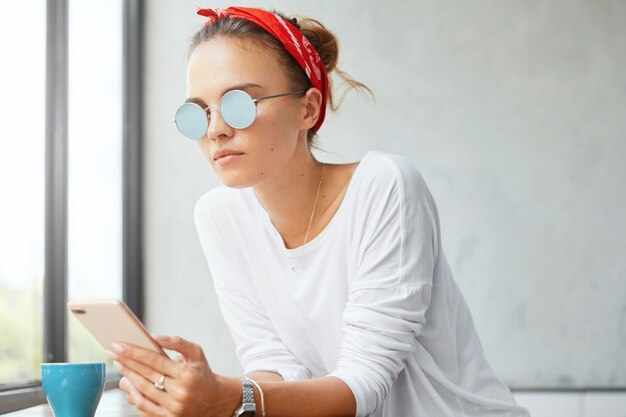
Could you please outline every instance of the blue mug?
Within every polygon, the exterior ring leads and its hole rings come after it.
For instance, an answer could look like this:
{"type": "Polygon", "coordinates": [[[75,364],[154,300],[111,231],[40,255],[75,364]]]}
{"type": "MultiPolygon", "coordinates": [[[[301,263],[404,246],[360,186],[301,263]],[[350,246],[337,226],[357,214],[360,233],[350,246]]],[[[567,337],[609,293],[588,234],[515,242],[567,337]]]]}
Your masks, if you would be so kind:
{"type": "Polygon", "coordinates": [[[41,363],[42,388],[55,417],[93,417],[95,413],[104,389],[106,368],[105,363],[41,363]]]}

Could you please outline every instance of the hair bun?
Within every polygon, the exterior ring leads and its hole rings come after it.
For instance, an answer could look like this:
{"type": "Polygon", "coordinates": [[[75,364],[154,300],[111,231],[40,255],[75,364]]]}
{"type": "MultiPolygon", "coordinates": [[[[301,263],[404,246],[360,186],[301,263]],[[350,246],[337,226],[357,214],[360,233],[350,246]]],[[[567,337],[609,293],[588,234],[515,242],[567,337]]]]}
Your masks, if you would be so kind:
{"type": "Polygon", "coordinates": [[[334,33],[327,29],[325,25],[318,20],[311,18],[301,16],[299,28],[303,34],[313,46],[319,54],[329,75],[329,102],[331,110],[336,111],[342,103],[349,91],[355,89],[368,93],[373,99],[373,92],[364,84],[355,80],[348,74],[337,67],[339,51],[339,46],[338,41],[334,33]],[[333,98],[333,87],[334,83],[331,74],[335,74],[343,83],[344,90],[338,102],[333,98]]]}

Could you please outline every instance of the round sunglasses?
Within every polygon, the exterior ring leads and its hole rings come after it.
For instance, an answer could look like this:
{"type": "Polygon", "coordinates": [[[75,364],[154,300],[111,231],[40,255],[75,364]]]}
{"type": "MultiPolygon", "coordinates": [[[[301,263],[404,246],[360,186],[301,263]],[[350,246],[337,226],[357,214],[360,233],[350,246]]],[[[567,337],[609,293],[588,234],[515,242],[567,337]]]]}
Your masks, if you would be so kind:
{"type": "Polygon", "coordinates": [[[206,111],[212,108],[217,108],[226,124],[235,129],[244,129],[250,126],[256,118],[256,104],[260,101],[284,96],[305,94],[307,91],[292,92],[262,97],[254,99],[247,93],[241,90],[231,90],[224,94],[220,100],[219,105],[203,107],[196,103],[192,102],[188,102],[181,105],[176,112],[175,119],[175,123],[180,133],[186,137],[193,140],[200,140],[206,133],[210,122],[211,112],[206,111]]]}

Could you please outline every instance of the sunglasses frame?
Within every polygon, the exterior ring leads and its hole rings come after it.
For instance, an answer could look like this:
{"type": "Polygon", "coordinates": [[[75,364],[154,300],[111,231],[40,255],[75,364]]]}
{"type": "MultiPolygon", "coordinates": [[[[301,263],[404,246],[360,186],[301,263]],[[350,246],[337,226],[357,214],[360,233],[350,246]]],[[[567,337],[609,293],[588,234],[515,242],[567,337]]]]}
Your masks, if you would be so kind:
{"type": "MultiPolygon", "coordinates": [[[[230,90],[223,95],[220,99],[220,103],[217,105],[208,106],[204,108],[197,103],[193,102],[187,102],[178,107],[177,114],[182,106],[190,104],[196,106],[204,112],[206,116],[208,110],[215,108],[222,114],[221,107],[223,101],[225,97],[229,94],[234,92],[241,93],[245,94],[251,99],[255,106],[255,112],[254,117],[251,123],[244,127],[232,127],[225,119],[224,121],[228,126],[234,129],[244,129],[252,125],[252,124],[256,118],[256,106],[259,101],[286,96],[304,94],[309,90],[307,90],[278,94],[261,97],[257,98],[253,98],[245,91],[236,89],[234,90],[230,90]]],[[[182,133],[176,122],[176,118],[173,120],[176,125],[178,130],[181,134],[189,139],[192,139],[182,133]]],[[[207,114],[207,130],[210,123],[207,114]]]]}

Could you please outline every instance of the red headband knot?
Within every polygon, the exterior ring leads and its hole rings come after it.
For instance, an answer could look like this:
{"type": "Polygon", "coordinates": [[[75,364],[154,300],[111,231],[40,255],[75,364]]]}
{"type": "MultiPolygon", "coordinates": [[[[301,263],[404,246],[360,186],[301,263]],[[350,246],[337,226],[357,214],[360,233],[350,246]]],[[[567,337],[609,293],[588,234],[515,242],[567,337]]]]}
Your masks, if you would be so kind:
{"type": "Polygon", "coordinates": [[[294,57],[311,82],[312,86],[318,89],[322,94],[322,103],[319,117],[313,129],[316,133],[322,124],[325,117],[328,95],[328,78],[326,70],[319,54],[297,27],[276,14],[257,8],[229,7],[225,9],[218,8],[210,9],[198,9],[197,14],[208,17],[205,26],[212,24],[216,21],[226,17],[244,19],[256,24],[280,41],[288,52],[294,57]]]}

